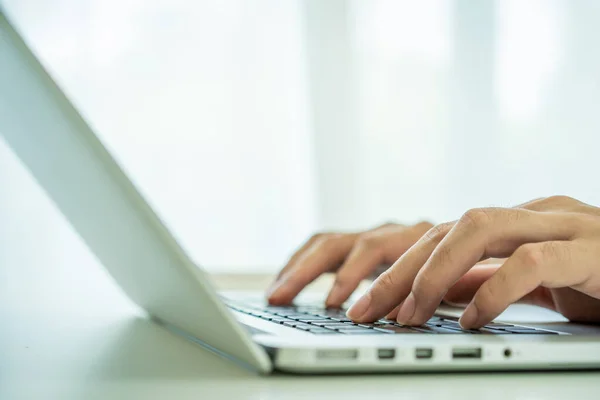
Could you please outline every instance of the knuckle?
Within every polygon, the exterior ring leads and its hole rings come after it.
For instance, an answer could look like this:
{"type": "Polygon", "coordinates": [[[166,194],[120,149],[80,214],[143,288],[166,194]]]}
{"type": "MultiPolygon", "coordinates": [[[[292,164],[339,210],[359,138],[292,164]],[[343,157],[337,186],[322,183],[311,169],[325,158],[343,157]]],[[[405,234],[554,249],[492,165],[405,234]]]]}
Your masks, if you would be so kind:
{"type": "Polygon", "coordinates": [[[515,255],[523,266],[530,269],[535,269],[542,265],[545,255],[543,247],[536,244],[526,244],[521,246],[516,250],[515,255]]]}
{"type": "Polygon", "coordinates": [[[321,232],[313,234],[309,239],[308,242],[315,242],[322,239],[324,237],[328,234],[321,232]]]}
{"type": "Polygon", "coordinates": [[[449,223],[444,223],[434,226],[426,232],[425,237],[429,240],[433,242],[438,243],[447,235],[454,225],[454,223],[448,222],[449,223]]]}
{"type": "Polygon", "coordinates": [[[315,241],[315,247],[319,249],[319,250],[328,251],[332,250],[336,248],[339,240],[339,236],[326,234],[319,236],[315,241]]]}
{"type": "Polygon", "coordinates": [[[377,280],[377,285],[378,289],[384,292],[392,291],[396,289],[397,284],[396,280],[391,272],[388,270],[381,274],[377,280]]]}
{"type": "Polygon", "coordinates": [[[566,204],[574,202],[578,202],[578,201],[571,197],[564,195],[555,195],[545,198],[546,202],[552,204],[566,204]]]}
{"type": "Polygon", "coordinates": [[[384,237],[380,235],[372,233],[365,233],[358,238],[356,245],[357,246],[371,252],[378,252],[382,250],[384,237]]]}
{"type": "Polygon", "coordinates": [[[375,230],[382,229],[386,229],[394,227],[402,227],[404,226],[395,222],[389,221],[387,222],[382,224],[376,228],[375,229],[375,230]]]}
{"type": "Polygon", "coordinates": [[[486,208],[477,208],[469,210],[463,214],[459,221],[462,225],[473,228],[479,228],[488,224],[491,220],[492,216],[495,211],[494,209],[486,208]]]}

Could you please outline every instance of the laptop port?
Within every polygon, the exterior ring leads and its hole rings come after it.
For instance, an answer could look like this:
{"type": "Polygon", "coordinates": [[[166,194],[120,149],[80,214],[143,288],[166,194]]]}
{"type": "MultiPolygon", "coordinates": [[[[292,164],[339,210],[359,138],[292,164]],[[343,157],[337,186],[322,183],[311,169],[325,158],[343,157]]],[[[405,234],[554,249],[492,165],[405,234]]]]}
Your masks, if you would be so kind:
{"type": "Polygon", "coordinates": [[[349,360],[358,358],[358,351],[351,349],[324,349],[317,351],[317,358],[323,360],[349,360]]]}
{"type": "Polygon", "coordinates": [[[431,359],[433,356],[433,349],[429,348],[416,348],[415,353],[415,358],[418,359],[431,359]]]}
{"type": "Polygon", "coordinates": [[[395,349],[378,349],[378,354],[377,352],[378,359],[383,360],[387,360],[394,359],[395,357],[396,352],[395,349]]]}
{"type": "Polygon", "coordinates": [[[452,351],[452,358],[455,359],[481,359],[482,355],[482,351],[481,348],[454,348],[452,351]]]}

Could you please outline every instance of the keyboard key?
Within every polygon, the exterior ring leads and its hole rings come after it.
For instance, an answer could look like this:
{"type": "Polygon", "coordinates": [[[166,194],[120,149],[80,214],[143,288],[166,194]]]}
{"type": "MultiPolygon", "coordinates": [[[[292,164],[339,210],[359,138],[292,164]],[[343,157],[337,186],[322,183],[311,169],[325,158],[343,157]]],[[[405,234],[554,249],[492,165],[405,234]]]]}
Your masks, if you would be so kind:
{"type": "Polygon", "coordinates": [[[306,314],[288,313],[290,314],[283,315],[287,318],[296,320],[300,319],[304,319],[308,317],[307,316],[306,314]]]}
{"type": "Polygon", "coordinates": [[[335,330],[330,330],[326,329],[322,331],[309,331],[309,333],[318,334],[339,334],[339,332],[335,330]]]}
{"type": "Polygon", "coordinates": [[[282,317],[272,317],[270,320],[273,322],[279,323],[288,322],[292,321],[292,320],[282,317]]]}
{"type": "Polygon", "coordinates": [[[305,330],[306,331],[312,329],[310,328],[314,328],[312,325],[306,324],[299,322],[284,322],[283,325],[301,330],[305,330]]]}
{"type": "Polygon", "coordinates": [[[436,316],[431,317],[428,321],[428,323],[435,323],[439,322],[443,320],[442,317],[436,316]]]}
{"type": "Polygon", "coordinates": [[[558,334],[555,332],[550,332],[531,328],[519,327],[515,327],[511,328],[505,328],[504,330],[508,332],[522,334],[558,334]]]}
{"type": "MultiPolygon", "coordinates": [[[[337,329],[350,328],[354,328],[355,326],[348,324],[338,323],[334,324],[328,323],[330,324],[311,324],[318,326],[330,329],[337,329]]],[[[365,328],[361,328],[359,329],[363,329],[365,328]]]]}
{"type": "Polygon", "coordinates": [[[330,319],[335,320],[341,322],[351,322],[353,321],[345,316],[341,317],[339,316],[337,317],[330,317],[330,319]]]}
{"type": "Polygon", "coordinates": [[[503,328],[514,327],[514,325],[502,323],[495,323],[494,322],[487,324],[486,327],[503,328]]]}
{"type": "Polygon", "coordinates": [[[330,319],[325,317],[321,317],[310,315],[306,315],[302,318],[299,318],[300,321],[316,321],[314,322],[321,321],[331,321],[330,319]]]}
{"type": "Polygon", "coordinates": [[[435,334],[454,334],[458,333],[454,330],[447,329],[440,327],[433,327],[421,326],[419,327],[411,327],[411,329],[413,329],[418,332],[424,333],[435,334]]]}
{"type": "Polygon", "coordinates": [[[391,326],[387,326],[385,327],[375,328],[372,330],[386,333],[403,334],[409,334],[407,333],[413,334],[418,333],[418,332],[409,327],[391,326]]]}
{"type": "Polygon", "coordinates": [[[309,330],[311,332],[317,332],[326,331],[330,332],[335,330],[320,327],[316,327],[312,326],[309,330]]]}
{"type": "Polygon", "coordinates": [[[380,332],[368,329],[361,329],[357,330],[353,329],[339,329],[338,331],[339,333],[348,334],[380,334],[380,332]]]}

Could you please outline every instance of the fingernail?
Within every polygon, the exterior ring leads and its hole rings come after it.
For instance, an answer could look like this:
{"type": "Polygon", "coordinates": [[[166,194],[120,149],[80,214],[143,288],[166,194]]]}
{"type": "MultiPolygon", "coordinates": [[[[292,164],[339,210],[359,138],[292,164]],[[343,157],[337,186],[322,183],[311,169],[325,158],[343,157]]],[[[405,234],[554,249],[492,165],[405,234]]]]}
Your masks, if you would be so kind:
{"type": "Polygon", "coordinates": [[[400,309],[396,318],[397,322],[401,324],[408,324],[412,318],[415,312],[415,299],[412,291],[404,301],[400,309]]]}
{"type": "Polygon", "coordinates": [[[478,318],[478,310],[474,304],[470,304],[465,310],[459,320],[461,327],[465,329],[469,329],[473,327],[476,323],[478,318]]]}
{"type": "Polygon", "coordinates": [[[371,298],[370,293],[367,292],[355,303],[349,308],[346,314],[349,318],[353,320],[357,320],[364,316],[368,310],[371,302],[371,298]]]}

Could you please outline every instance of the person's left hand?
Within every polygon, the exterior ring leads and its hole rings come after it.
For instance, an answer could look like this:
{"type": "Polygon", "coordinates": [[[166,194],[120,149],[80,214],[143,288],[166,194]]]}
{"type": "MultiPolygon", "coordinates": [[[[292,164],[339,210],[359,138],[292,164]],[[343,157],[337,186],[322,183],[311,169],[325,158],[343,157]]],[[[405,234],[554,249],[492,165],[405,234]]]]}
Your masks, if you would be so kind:
{"type": "Polygon", "coordinates": [[[429,319],[444,298],[452,297],[451,302],[470,302],[459,322],[465,328],[478,328],[490,322],[512,303],[522,300],[554,309],[573,321],[600,322],[600,209],[563,196],[534,201],[515,208],[486,208],[469,210],[457,221],[436,226],[425,235],[389,269],[376,279],[371,287],[348,311],[348,316],[357,322],[370,322],[387,315],[395,316],[399,323],[410,325],[421,325],[429,319]],[[491,257],[507,258],[500,267],[486,266],[473,267],[477,262],[491,257]]]}

